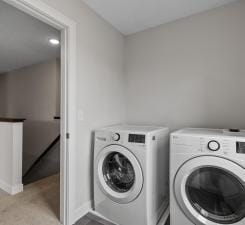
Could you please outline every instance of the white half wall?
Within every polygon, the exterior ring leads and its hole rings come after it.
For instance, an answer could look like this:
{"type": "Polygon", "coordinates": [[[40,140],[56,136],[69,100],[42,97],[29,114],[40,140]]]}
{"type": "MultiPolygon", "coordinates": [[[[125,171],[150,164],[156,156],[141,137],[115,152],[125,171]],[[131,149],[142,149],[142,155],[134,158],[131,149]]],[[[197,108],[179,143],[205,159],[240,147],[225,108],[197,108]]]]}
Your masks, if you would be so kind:
{"type": "Polygon", "coordinates": [[[245,106],[244,102],[245,92],[244,83],[245,85],[245,28],[244,24],[245,18],[245,1],[240,1],[203,13],[199,14],[138,33],[126,37],[126,55],[125,53],[127,82],[126,86],[127,100],[127,120],[132,123],[145,124],[166,125],[172,129],[176,129],[188,126],[193,127],[228,128],[232,127],[245,128],[245,106]]]}
{"type": "Polygon", "coordinates": [[[18,123],[0,122],[0,144],[1,142],[0,149],[0,188],[10,194],[13,195],[23,190],[22,179],[22,151],[23,123],[18,123]]]}

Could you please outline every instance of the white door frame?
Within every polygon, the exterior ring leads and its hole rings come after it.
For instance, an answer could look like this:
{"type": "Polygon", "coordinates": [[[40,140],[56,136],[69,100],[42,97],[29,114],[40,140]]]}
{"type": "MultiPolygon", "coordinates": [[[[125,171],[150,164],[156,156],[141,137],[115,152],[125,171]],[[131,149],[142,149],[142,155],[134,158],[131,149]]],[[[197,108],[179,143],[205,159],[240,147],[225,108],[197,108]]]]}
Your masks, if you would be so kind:
{"type": "Polygon", "coordinates": [[[76,129],[76,23],[48,5],[38,0],[2,0],[12,5],[17,8],[48,24],[61,31],[61,141],[60,184],[60,219],[63,225],[72,225],[74,221],[75,201],[75,182],[76,180],[74,176],[75,172],[74,168],[75,162],[76,129]],[[69,135],[67,140],[67,134],[69,135]]]}

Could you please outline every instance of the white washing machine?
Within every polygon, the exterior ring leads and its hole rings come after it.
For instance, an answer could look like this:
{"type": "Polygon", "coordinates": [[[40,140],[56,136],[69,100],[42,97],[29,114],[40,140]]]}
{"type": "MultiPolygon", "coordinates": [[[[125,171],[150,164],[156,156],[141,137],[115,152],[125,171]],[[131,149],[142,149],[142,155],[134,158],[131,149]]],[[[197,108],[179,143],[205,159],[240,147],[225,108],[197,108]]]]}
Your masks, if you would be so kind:
{"type": "Polygon", "coordinates": [[[222,224],[245,225],[245,137],[239,133],[228,132],[221,130],[195,129],[184,129],[171,134],[170,167],[170,225],[218,225],[222,224]]]}
{"type": "Polygon", "coordinates": [[[168,174],[169,168],[169,132],[168,128],[134,126],[124,125],[122,126],[117,126],[101,129],[95,132],[94,161],[94,199],[95,211],[110,220],[117,224],[124,225],[156,225],[162,214],[169,204],[169,178],[168,174]]]}

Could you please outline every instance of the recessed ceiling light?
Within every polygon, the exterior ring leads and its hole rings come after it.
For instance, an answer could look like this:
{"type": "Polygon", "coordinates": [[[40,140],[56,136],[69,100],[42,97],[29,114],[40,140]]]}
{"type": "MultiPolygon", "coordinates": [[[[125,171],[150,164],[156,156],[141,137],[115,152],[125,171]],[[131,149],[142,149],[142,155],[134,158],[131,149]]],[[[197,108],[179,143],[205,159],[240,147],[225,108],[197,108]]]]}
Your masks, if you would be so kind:
{"type": "Polygon", "coordinates": [[[49,42],[53,45],[59,45],[60,43],[61,42],[57,39],[51,38],[53,39],[49,39],[49,42]]]}

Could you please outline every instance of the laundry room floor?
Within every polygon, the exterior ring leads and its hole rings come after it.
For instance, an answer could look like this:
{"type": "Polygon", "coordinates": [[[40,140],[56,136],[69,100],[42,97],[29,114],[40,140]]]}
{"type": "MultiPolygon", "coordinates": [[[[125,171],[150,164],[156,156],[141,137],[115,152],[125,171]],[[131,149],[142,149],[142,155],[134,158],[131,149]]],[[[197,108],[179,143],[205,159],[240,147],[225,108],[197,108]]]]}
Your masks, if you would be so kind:
{"type": "Polygon", "coordinates": [[[116,225],[112,223],[98,217],[90,213],[89,213],[86,215],[78,221],[75,225],[116,225]]]}
{"type": "MultiPolygon", "coordinates": [[[[112,223],[98,217],[90,213],[89,213],[86,215],[78,221],[75,225],[116,225],[112,223]]],[[[170,223],[169,219],[168,219],[165,225],[170,225],[170,223]]]]}

